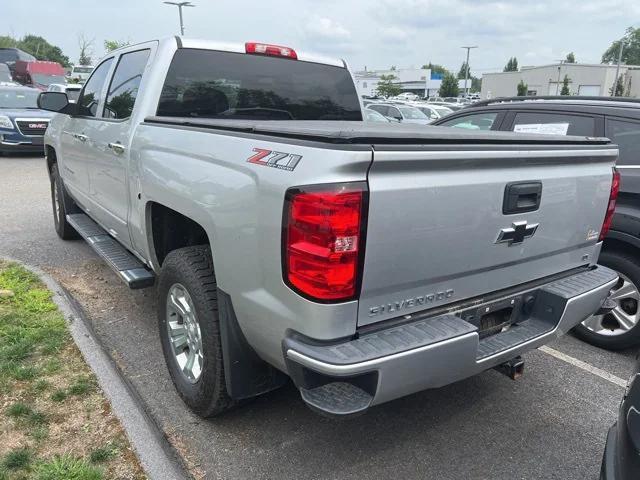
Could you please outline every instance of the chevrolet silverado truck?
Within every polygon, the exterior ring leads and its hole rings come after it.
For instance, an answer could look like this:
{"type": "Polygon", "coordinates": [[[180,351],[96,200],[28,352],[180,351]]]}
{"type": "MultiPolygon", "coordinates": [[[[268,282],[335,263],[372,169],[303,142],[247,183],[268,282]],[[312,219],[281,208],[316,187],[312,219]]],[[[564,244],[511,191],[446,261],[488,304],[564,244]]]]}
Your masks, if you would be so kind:
{"type": "Polygon", "coordinates": [[[158,326],[165,359],[175,387],[187,405],[204,418],[219,414],[238,402],[274,389],[292,378],[306,404],[322,414],[340,416],[360,413],[375,405],[426,389],[439,387],[495,367],[514,377],[522,372],[521,354],[555,339],[597,311],[611,308],[608,295],[619,276],[596,262],[614,210],[618,181],[614,167],[618,150],[607,139],[486,132],[362,122],[362,105],[345,62],[307,54],[287,47],[251,42],[235,46],[177,37],[130,46],[111,53],[98,64],[73,105],[62,92],[40,94],[39,106],[57,112],[45,134],[46,163],[50,177],[55,228],[61,239],[83,237],[132,289],[156,286],[158,326]]]}

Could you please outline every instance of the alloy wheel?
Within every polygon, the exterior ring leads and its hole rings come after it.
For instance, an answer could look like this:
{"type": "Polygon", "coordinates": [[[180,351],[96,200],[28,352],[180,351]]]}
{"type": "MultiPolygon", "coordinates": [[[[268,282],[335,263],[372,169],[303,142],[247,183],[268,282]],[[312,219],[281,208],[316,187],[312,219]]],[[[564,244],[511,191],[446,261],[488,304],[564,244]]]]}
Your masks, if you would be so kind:
{"type": "Polygon", "coordinates": [[[194,305],[189,293],[183,285],[176,283],[169,290],[166,303],[166,325],[171,349],[182,376],[191,383],[196,383],[202,374],[203,364],[203,358],[202,336],[194,305]]]}

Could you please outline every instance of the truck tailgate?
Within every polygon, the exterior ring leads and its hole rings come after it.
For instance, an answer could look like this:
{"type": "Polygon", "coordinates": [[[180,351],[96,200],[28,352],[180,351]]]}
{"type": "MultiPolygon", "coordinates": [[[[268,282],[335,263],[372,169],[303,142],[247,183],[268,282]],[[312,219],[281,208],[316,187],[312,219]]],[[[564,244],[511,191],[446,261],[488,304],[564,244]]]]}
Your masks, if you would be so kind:
{"type": "Polygon", "coordinates": [[[609,198],[613,167],[618,150],[612,145],[532,145],[437,146],[403,147],[384,145],[375,146],[374,158],[368,177],[370,194],[365,256],[358,319],[360,326],[483,295],[592,263],[598,252],[597,243],[609,198]],[[518,202],[507,209],[506,191],[517,197],[518,202]],[[540,193],[539,206],[535,206],[537,185],[540,193]]]}

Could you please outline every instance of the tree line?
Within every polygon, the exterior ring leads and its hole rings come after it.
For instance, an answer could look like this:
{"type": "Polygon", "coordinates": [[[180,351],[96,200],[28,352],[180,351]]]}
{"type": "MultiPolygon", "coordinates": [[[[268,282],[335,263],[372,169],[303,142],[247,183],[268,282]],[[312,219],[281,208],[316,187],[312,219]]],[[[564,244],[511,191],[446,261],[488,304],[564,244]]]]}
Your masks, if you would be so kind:
{"type": "MultiPolygon", "coordinates": [[[[84,66],[93,64],[93,60],[95,39],[88,39],[82,32],[77,36],[80,53],[77,63],[72,62],[68,56],[64,54],[61,48],[48,42],[45,38],[32,34],[25,35],[21,38],[17,38],[10,35],[0,35],[0,48],[17,48],[33,56],[38,60],[56,62],[60,64],[64,67],[69,67],[75,64],[84,66]]],[[[103,45],[106,53],[129,44],[129,41],[117,40],[104,40],[103,45]]]]}

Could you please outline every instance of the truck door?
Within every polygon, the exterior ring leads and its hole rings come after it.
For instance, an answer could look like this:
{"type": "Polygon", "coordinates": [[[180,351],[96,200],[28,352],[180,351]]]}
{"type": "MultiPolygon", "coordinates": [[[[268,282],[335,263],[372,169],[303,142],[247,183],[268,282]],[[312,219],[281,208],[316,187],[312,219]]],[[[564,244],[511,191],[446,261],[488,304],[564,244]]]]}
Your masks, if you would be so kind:
{"type": "Polygon", "coordinates": [[[130,201],[129,194],[128,170],[130,139],[133,128],[132,115],[140,84],[149,59],[151,50],[148,48],[126,52],[120,55],[110,80],[101,116],[92,125],[91,130],[88,134],[91,138],[88,169],[89,175],[89,194],[95,208],[93,217],[125,246],[131,247],[127,221],[130,201]]]}
{"type": "Polygon", "coordinates": [[[99,106],[102,102],[104,87],[114,58],[108,58],[99,65],[83,88],[78,99],[78,115],[71,116],[66,119],[60,142],[61,153],[60,158],[64,159],[61,165],[62,169],[61,173],[66,187],[78,202],[86,209],[93,211],[89,201],[88,158],[91,153],[91,149],[89,145],[91,140],[87,134],[98,113],[99,106]]]}

